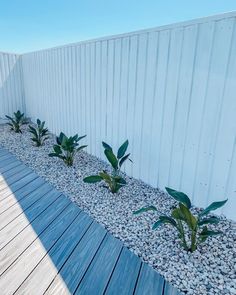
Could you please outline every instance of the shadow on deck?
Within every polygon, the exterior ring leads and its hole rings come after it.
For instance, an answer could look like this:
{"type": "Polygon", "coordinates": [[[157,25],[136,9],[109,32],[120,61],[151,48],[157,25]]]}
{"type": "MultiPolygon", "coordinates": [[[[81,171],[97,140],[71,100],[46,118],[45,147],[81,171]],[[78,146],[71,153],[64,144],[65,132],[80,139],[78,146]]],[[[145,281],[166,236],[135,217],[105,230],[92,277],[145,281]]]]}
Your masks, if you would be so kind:
{"type": "Polygon", "coordinates": [[[0,294],[49,294],[119,294],[176,295],[180,293],[168,283],[154,270],[124,246],[121,241],[115,238],[76,205],[46,182],[7,151],[0,147],[0,290],[0,294]]]}

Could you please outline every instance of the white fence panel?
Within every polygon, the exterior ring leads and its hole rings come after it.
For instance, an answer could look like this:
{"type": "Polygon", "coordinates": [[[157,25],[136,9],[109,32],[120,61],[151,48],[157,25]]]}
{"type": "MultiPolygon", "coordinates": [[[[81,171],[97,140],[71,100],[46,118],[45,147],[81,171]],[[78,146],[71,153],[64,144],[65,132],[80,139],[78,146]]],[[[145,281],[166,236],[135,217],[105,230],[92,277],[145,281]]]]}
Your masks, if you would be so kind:
{"type": "Polygon", "coordinates": [[[12,115],[12,113],[18,110],[24,111],[23,91],[22,74],[21,60],[19,55],[7,53],[0,52],[0,123],[3,122],[3,118],[5,118],[5,115],[12,115]]]}
{"type": "Polygon", "coordinates": [[[236,122],[235,118],[236,108],[236,12],[218,16],[127,34],[109,37],[26,54],[22,56],[26,111],[33,119],[40,118],[46,121],[50,129],[56,133],[63,131],[70,134],[78,132],[80,135],[87,134],[88,152],[103,158],[102,140],[106,141],[116,149],[127,137],[130,142],[130,150],[135,164],[126,164],[125,169],[128,174],[141,179],[155,187],[158,186],[162,189],[167,186],[182,190],[191,196],[196,205],[205,206],[214,200],[229,198],[229,203],[221,210],[229,217],[235,219],[236,205],[236,155],[235,138],[236,122]]]}

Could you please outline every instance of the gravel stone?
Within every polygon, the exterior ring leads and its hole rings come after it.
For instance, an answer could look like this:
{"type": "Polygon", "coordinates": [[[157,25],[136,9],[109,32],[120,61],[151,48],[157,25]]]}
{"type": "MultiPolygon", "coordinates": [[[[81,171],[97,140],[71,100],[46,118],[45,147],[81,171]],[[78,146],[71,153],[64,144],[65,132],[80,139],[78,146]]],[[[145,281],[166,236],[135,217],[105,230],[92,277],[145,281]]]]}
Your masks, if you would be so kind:
{"type": "MultiPolygon", "coordinates": [[[[123,241],[126,246],[143,260],[148,263],[182,292],[193,295],[216,294],[236,294],[236,223],[221,216],[221,222],[217,225],[212,226],[212,229],[224,231],[223,235],[210,238],[193,253],[188,253],[181,248],[176,232],[172,227],[165,225],[154,231],[150,228],[160,214],[168,214],[175,203],[167,194],[157,188],[153,188],[141,181],[124,175],[128,184],[114,195],[101,183],[97,184],[87,184],[83,182],[83,178],[104,169],[109,170],[109,166],[103,161],[83,151],[79,152],[75,158],[74,167],[67,167],[60,159],[48,157],[48,153],[52,151],[52,146],[55,142],[55,136],[51,134],[43,147],[34,147],[30,139],[31,135],[27,130],[29,126],[23,125],[23,134],[17,134],[9,130],[9,125],[0,125],[0,144],[14,154],[22,161],[74,202],[116,237],[123,241]],[[157,206],[157,212],[151,212],[137,216],[133,216],[133,211],[150,204],[157,206]]],[[[200,209],[195,207],[196,212],[200,209]]],[[[86,143],[86,137],[83,142],[86,143]]]]}

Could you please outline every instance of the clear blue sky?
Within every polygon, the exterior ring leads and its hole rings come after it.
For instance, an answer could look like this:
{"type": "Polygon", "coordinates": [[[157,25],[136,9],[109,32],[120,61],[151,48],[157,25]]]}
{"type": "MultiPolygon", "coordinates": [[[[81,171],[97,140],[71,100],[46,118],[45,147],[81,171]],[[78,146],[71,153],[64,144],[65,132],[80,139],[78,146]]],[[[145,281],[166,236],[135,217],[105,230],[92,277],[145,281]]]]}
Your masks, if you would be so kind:
{"type": "Polygon", "coordinates": [[[27,0],[0,0],[0,51],[22,53],[55,46],[103,36],[127,32],[197,18],[236,10],[236,0],[132,0],[27,0]]]}

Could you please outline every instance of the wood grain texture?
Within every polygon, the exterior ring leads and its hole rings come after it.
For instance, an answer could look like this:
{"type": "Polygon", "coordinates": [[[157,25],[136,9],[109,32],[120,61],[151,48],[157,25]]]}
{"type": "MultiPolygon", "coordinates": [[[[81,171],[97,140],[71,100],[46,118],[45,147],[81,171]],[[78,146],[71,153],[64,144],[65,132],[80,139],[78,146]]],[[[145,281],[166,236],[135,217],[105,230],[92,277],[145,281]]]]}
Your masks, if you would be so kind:
{"type": "Polygon", "coordinates": [[[39,201],[40,203],[40,198],[42,198],[45,194],[51,190],[50,186],[44,183],[44,184],[39,185],[38,187],[36,186],[34,187],[34,191],[26,196],[25,198],[21,199],[20,203],[18,202],[14,195],[12,195],[12,198],[10,197],[6,199],[9,201],[14,198],[13,203],[15,200],[15,204],[12,206],[7,210],[1,214],[0,215],[0,230],[6,226],[9,223],[15,219],[15,218],[24,213],[26,216],[27,214],[27,209],[31,206],[36,202],[39,201]]]}
{"type": "Polygon", "coordinates": [[[75,292],[75,294],[91,294],[95,290],[98,295],[103,294],[105,290],[114,269],[119,256],[122,249],[122,243],[109,234],[107,234],[91,264],[85,274],[81,282],[75,292]]]}
{"type": "MultiPolygon", "coordinates": [[[[58,273],[73,251],[76,246],[79,242],[91,224],[92,222],[91,218],[87,215],[81,212],[77,218],[76,218],[65,232],[49,251],[47,255],[43,259],[37,266],[35,270],[30,274],[17,291],[16,294],[31,294],[33,288],[35,290],[35,294],[44,294],[48,287],[52,282],[57,277],[58,273]],[[47,276],[44,274],[47,273],[47,276]],[[42,278],[41,280],[38,278],[42,278]]],[[[51,285],[55,285],[55,283],[51,285]]]]}
{"type": "MultiPolygon", "coordinates": [[[[166,294],[176,295],[180,294],[169,284],[164,285],[164,280],[153,269],[142,263],[140,259],[123,246],[122,242],[112,236],[101,226],[63,195],[24,165],[18,163],[21,170],[12,167],[16,174],[7,173],[6,169],[8,186],[0,191],[0,243],[0,293],[4,295],[15,294],[37,295],[46,294],[124,294],[128,295],[133,293],[142,294],[160,294],[156,292],[165,286],[166,294]]],[[[6,156],[7,152],[0,148],[0,155],[6,156]]]]}
{"type": "MultiPolygon", "coordinates": [[[[72,203],[66,208],[63,207],[63,212],[50,224],[45,230],[42,234],[38,233],[36,240],[27,248],[24,244],[25,251],[20,255],[17,258],[6,270],[1,276],[0,292],[3,293],[7,286],[7,288],[9,293],[14,293],[37,265],[42,258],[47,255],[47,253],[60,237],[67,228],[73,221],[79,213],[79,210],[72,203]],[[12,280],[12,275],[16,279],[12,280]]],[[[31,231],[35,232],[33,224],[30,228],[31,232],[28,235],[32,235],[31,231]]],[[[38,277],[39,280],[43,279],[43,277],[38,277]]]]}
{"type": "MultiPolygon", "coordinates": [[[[12,193],[6,198],[1,201],[0,202],[0,214],[1,214],[9,208],[14,205],[21,201],[21,200],[27,196],[39,187],[46,183],[45,182],[43,179],[39,178],[34,179],[30,182],[13,193],[12,193]]],[[[47,186],[49,186],[52,188],[48,183],[47,186]]]]}
{"type": "Polygon", "coordinates": [[[123,248],[120,256],[114,271],[111,277],[107,288],[105,294],[114,295],[112,294],[122,295],[126,295],[133,294],[138,276],[141,265],[141,261],[139,258],[126,248],[123,248]]]}
{"type": "Polygon", "coordinates": [[[152,294],[161,295],[164,293],[162,293],[164,285],[164,279],[155,271],[149,266],[145,263],[143,263],[141,269],[139,276],[139,277],[135,291],[135,295],[147,295],[152,294]]]}

